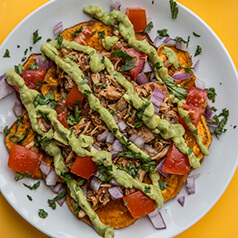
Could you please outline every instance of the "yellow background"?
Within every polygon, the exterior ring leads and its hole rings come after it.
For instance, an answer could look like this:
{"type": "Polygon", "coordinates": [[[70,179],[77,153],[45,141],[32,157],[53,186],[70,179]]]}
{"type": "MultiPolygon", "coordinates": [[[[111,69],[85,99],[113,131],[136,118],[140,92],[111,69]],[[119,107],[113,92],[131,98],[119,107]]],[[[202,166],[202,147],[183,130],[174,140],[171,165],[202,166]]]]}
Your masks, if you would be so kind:
{"type": "MultiPolygon", "coordinates": [[[[176,237],[179,238],[192,238],[201,237],[206,238],[221,237],[225,237],[229,238],[238,237],[238,225],[237,221],[238,211],[238,172],[237,170],[229,186],[221,198],[213,208],[198,222],[190,228],[176,237]]],[[[238,0],[180,0],[178,1],[190,9],[203,19],[215,32],[222,41],[230,54],[237,68],[238,68],[238,56],[237,52],[238,44],[238,0]]],[[[34,10],[49,0],[0,0],[0,44],[21,20],[34,10]]],[[[0,236],[5,237],[30,238],[34,237],[39,238],[45,238],[49,237],[37,230],[29,224],[14,211],[0,193],[0,236]]]]}

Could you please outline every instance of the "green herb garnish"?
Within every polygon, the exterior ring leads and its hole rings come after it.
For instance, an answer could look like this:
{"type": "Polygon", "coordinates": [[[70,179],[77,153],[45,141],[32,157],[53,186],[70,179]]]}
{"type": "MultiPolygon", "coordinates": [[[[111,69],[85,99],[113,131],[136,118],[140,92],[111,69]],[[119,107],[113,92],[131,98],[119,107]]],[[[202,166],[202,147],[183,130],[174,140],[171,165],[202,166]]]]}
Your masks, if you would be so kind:
{"type": "Polygon", "coordinates": [[[105,83],[96,83],[95,85],[96,87],[101,86],[105,88],[107,88],[109,86],[105,83]]]}
{"type": "Polygon", "coordinates": [[[53,92],[49,92],[45,94],[45,95],[44,97],[42,93],[37,95],[33,103],[33,104],[36,108],[38,105],[46,105],[50,104],[48,105],[53,106],[57,105],[57,102],[55,100],[55,96],[53,92]]]}
{"type": "Polygon", "coordinates": [[[154,26],[152,21],[150,21],[145,28],[143,32],[143,33],[147,33],[152,29],[153,29],[154,26]]]}
{"type": "Polygon", "coordinates": [[[42,39],[41,35],[40,37],[38,33],[39,29],[37,30],[33,33],[33,44],[34,44],[42,39]]]}
{"type": "Polygon", "coordinates": [[[159,186],[162,191],[166,189],[168,185],[165,181],[161,180],[158,180],[158,182],[159,186]]]}
{"type": "Polygon", "coordinates": [[[63,41],[63,39],[62,35],[58,35],[58,37],[57,41],[59,45],[61,45],[63,41]]]}
{"type": "Polygon", "coordinates": [[[202,36],[196,33],[194,31],[193,34],[195,37],[200,37],[202,36]]]}
{"type": "Polygon", "coordinates": [[[82,26],[78,29],[76,29],[72,35],[72,38],[74,38],[80,33],[83,31],[83,27],[82,26]]]}
{"type": "Polygon", "coordinates": [[[9,126],[5,126],[4,130],[3,131],[5,136],[8,136],[6,135],[10,134],[11,130],[7,127],[9,126]]]}
{"type": "Polygon", "coordinates": [[[18,172],[16,172],[15,178],[14,178],[16,182],[24,178],[28,178],[32,177],[30,173],[29,175],[29,172],[24,173],[26,174],[22,174],[18,172]]]}
{"type": "Polygon", "coordinates": [[[67,191],[65,188],[64,190],[57,195],[57,196],[52,199],[48,199],[48,203],[50,207],[54,210],[56,207],[56,202],[60,200],[67,195],[67,191]]]}
{"type": "Polygon", "coordinates": [[[5,58],[10,58],[10,53],[8,49],[7,48],[3,56],[5,58]]]}
{"type": "Polygon", "coordinates": [[[39,69],[39,65],[35,62],[34,61],[33,63],[26,68],[30,69],[39,69]]]}
{"type": "Polygon", "coordinates": [[[145,186],[144,189],[145,194],[146,193],[150,193],[151,191],[151,187],[149,186],[145,186]]]}
{"type": "Polygon", "coordinates": [[[27,195],[27,197],[31,202],[33,200],[31,196],[29,195],[27,195]]]}
{"type": "Polygon", "coordinates": [[[217,94],[216,95],[215,88],[211,87],[212,88],[206,88],[205,90],[207,91],[208,95],[207,94],[208,99],[212,100],[213,104],[215,102],[215,98],[217,94]]]}
{"type": "Polygon", "coordinates": [[[176,19],[179,11],[178,8],[177,3],[175,1],[171,0],[170,1],[170,7],[171,11],[172,19],[176,19]]]}
{"type": "Polygon", "coordinates": [[[202,50],[201,46],[197,45],[196,51],[194,55],[195,58],[196,56],[201,54],[202,50]]]}
{"type": "Polygon", "coordinates": [[[98,39],[103,39],[105,35],[105,32],[103,31],[98,31],[98,39]]]}
{"type": "Polygon", "coordinates": [[[14,66],[15,71],[17,74],[21,74],[22,73],[24,69],[22,65],[20,64],[14,66]]]}
{"type": "Polygon", "coordinates": [[[159,35],[159,39],[161,39],[165,37],[169,37],[169,34],[166,32],[169,30],[165,29],[161,29],[163,30],[158,30],[157,32],[159,35]]]}
{"type": "Polygon", "coordinates": [[[36,190],[40,185],[40,181],[39,181],[32,186],[28,185],[24,183],[23,184],[24,186],[31,190],[36,190]]]}
{"type": "Polygon", "coordinates": [[[43,210],[45,209],[39,209],[38,214],[40,218],[45,219],[48,215],[49,214],[45,211],[43,210]]]}

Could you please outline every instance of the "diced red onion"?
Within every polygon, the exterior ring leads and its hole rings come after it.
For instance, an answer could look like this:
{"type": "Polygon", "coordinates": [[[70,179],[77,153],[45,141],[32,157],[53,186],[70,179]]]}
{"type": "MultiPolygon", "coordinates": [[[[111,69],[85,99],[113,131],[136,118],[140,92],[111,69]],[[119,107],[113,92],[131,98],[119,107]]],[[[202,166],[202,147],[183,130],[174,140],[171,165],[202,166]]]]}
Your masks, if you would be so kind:
{"type": "Polygon", "coordinates": [[[124,121],[120,121],[118,124],[118,126],[120,130],[120,131],[124,131],[127,127],[127,125],[124,121]]]}
{"type": "Polygon", "coordinates": [[[212,119],[207,119],[206,122],[209,123],[207,124],[210,131],[211,132],[213,133],[216,128],[217,128],[218,124],[215,124],[215,121],[215,120],[211,118],[212,119]],[[209,124],[210,123],[208,122],[214,123],[214,124],[209,124]]]}
{"type": "Polygon", "coordinates": [[[157,171],[165,177],[167,177],[169,174],[162,171],[165,160],[164,158],[158,165],[156,168],[157,171]]]}
{"type": "Polygon", "coordinates": [[[91,145],[97,150],[100,151],[103,150],[98,146],[94,144],[91,145]]]}
{"type": "Polygon", "coordinates": [[[137,75],[136,80],[137,84],[140,85],[148,83],[148,80],[144,73],[141,73],[137,75]]]}
{"type": "Polygon", "coordinates": [[[160,42],[159,36],[156,36],[153,42],[155,46],[158,46],[159,40],[160,42]]]}
{"type": "Polygon", "coordinates": [[[148,60],[144,63],[144,65],[141,71],[143,73],[148,73],[153,71],[151,66],[148,60]]]}
{"type": "Polygon", "coordinates": [[[189,175],[188,178],[195,178],[193,179],[199,178],[201,174],[199,173],[197,174],[189,175]]]}
{"type": "Polygon", "coordinates": [[[86,184],[82,186],[81,187],[81,188],[85,195],[87,196],[87,185],[86,184]]]}
{"type": "Polygon", "coordinates": [[[164,41],[163,40],[162,44],[166,44],[172,39],[170,37],[166,37],[164,41]]]}
{"type": "Polygon", "coordinates": [[[194,194],[195,192],[195,178],[193,177],[187,177],[187,181],[186,179],[187,183],[186,186],[188,195],[194,194]]]}
{"type": "Polygon", "coordinates": [[[17,117],[21,116],[23,112],[23,108],[21,103],[17,102],[16,101],[13,107],[13,111],[16,117],[17,117]]]}
{"type": "Polygon", "coordinates": [[[157,229],[166,229],[166,225],[162,216],[160,212],[156,209],[156,210],[149,214],[148,215],[148,216],[150,219],[156,230],[157,229]]]}
{"type": "Polygon", "coordinates": [[[48,186],[55,185],[59,177],[55,172],[54,168],[53,170],[52,168],[46,177],[46,180],[45,178],[46,183],[48,186]]]}
{"type": "Polygon", "coordinates": [[[118,115],[114,115],[114,118],[117,124],[120,122],[120,119],[118,115]]]}
{"type": "Polygon", "coordinates": [[[53,192],[58,194],[61,190],[63,186],[63,184],[61,183],[56,183],[56,185],[51,186],[51,188],[53,192]]]}
{"type": "Polygon", "coordinates": [[[154,79],[155,75],[154,72],[152,72],[149,80],[150,82],[154,79]]]}
{"type": "Polygon", "coordinates": [[[93,191],[98,192],[99,189],[102,183],[103,182],[96,177],[93,177],[90,183],[90,187],[93,191]]]}
{"type": "Polygon", "coordinates": [[[109,132],[106,140],[106,143],[108,143],[112,144],[114,142],[115,138],[111,132],[109,132]]]}
{"type": "Polygon", "coordinates": [[[122,132],[123,135],[127,138],[129,138],[128,134],[126,133],[128,132],[122,132]]]}
{"type": "Polygon", "coordinates": [[[42,173],[46,176],[48,175],[50,171],[50,168],[43,160],[40,165],[40,169],[42,173]]]}
{"type": "Polygon", "coordinates": [[[150,100],[156,107],[160,108],[160,106],[163,100],[164,96],[164,92],[160,90],[157,88],[155,88],[150,99],[150,100]]]}
{"type": "Polygon", "coordinates": [[[128,139],[138,147],[141,149],[144,147],[145,142],[143,138],[136,134],[134,134],[128,139]]]}
{"type": "Polygon", "coordinates": [[[111,187],[113,188],[109,188],[108,190],[111,195],[111,196],[113,200],[117,199],[121,199],[123,196],[123,194],[120,188],[121,187],[111,187]]]}
{"type": "Polygon", "coordinates": [[[196,78],[195,83],[196,87],[203,90],[205,89],[205,82],[201,80],[198,78],[196,78]]]}
{"type": "Polygon", "coordinates": [[[112,145],[112,149],[116,152],[123,151],[123,149],[122,145],[119,140],[115,140],[113,144],[112,145]]]}
{"type": "Polygon", "coordinates": [[[61,207],[63,205],[66,199],[66,196],[64,196],[64,197],[57,201],[57,202],[61,207]]]}
{"type": "Polygon", "coordinates": [[[110,3],[111,11],[115,9],[116,10],[120,10],[121,3],[120,0],[111,0],[111,5],[110,3]]]}
{"type": "Polygon", "coordinates": [[[118,151],[111,151],[110,154],[111,152],[112,160],[113,160],[117,157],[118,151]]]}
{"type": "Polygon", "coordinates": [[[97,169],[94,173],[94,176],[97,177],[98,177],[100,173],[99,172],[97,169]]]}
{"type": "Polygon", "coordinates": [[[7,83],[5,78],[2,78],[0,81],[0,99],[1,99],[13,93],[14,91],[14,89],[7,83]]]}
{"type": "Polygon", "coordinates": [[[196,71],[198,69],[200,62],[199,58],[194,65],[194,70],[196,71]]]}
{"type": "Polygon", "coordinates": [[[208,107],[206,107],[205,114],[207,119],[212,119],[213,115],[214,115],[214,111],[212,110],[208,107]]]}
{"type": "Polygon", "coordinates": [[[177,199],[177,200],[179,204],[183,207],[184,207],[185,200],[185,196],[182,196],[177,199]]]}
{"type": "Polygon", "coordinates": [[[184,71],[185,72],[177,71],[173,74],[172,78],[175,79],[173,80],[179,81],[187,79],[193,77],[191,75],[184,71]]]}
{"type": "Polygon", "coordinates": [[[105,131],[97,136],[97,141],[100,142],[105,142],[107,138],[109,132],[110,131],[106,130],[105,131]]]}
{"type": "Polygon", "coordinates": [[[118,183],[115,179],[116,178],[112,178],[109,182],[111,185],[116,186],[120,186],[118,187],[122,186],[122,185],[118,183]]]}
{"type": "Polygon", "coordinates": [[[157,151],[149,145],[147,143],[146,145],[145,143],[144,148],[148,153],[157,154],[157,151]]]}
{"type": "Polygon", "coordinates": [[[102,60],[103,57],[101,53],[98,54],[100,59],[102,60]]]}
{"type": "Polygon", "coordinates": [[[6,79],[6,74],[4,72],[4,74],[0,76],[0,80],[4,79],[5,77],[6,79]]]}
{"type": "Polygon", "coordinates": [[[54,35],[57,35],[61,33],[63,29],[63,24],[61,20],[60,22],[59,22],[53,27],[53,31],[54,35]]]}
{"type": "Polygon", "coordinates": [[[42,55],[37,55],[35,59],[37,64],[38,64],[39,68],[47,68],[47,69],[51,67],[52,65],[52,61],[51,61],[48,59],[46,59],[43,63],[42,59],[42,55]]]}
{"type": "Polygon", "coordinates": [[[182,42],[177,41],[176,44],[176,48],[183,51],[187,51],[188,49],[185,43],[181,41],[182,42]]]}

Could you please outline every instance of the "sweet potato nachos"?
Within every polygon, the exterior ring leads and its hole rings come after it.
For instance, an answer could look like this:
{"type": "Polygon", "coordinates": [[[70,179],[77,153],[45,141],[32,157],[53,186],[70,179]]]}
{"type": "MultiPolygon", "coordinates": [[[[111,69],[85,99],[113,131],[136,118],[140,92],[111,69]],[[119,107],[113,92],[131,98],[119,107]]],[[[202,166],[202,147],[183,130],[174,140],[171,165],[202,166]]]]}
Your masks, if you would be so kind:
{"type": "MultiPolygon", "coordinates": [[[[208,149],[212,140],[205,117],[205,111],[207,107],[207,91],[197,87],[190,54],[176,44],[164,43],[157,47],[148,35],[144,25],[138,26],[133,16],[141,17],[142,13],[133,13],[139,9],[127,9],[127,15],[118,10],[114,10],[107,15],[100,6],[91,5],[84,8],[84,12],[90,15],[93,19],[76,25],[61,32],[56,39],[43,44],[41,48],[41,54],[32,54],[22,67],[18,66],[6,73],[6,78],[9,85],[13,86],[24,109],[22,113],[6,133],[5,143],[10,155],[8,165],[19,175],[42,179],[58,193],[56,198],[47,202],[55,210],[55,201],[66,201],[73,214],[93,227],[101,237],[114,237],[114,228],[124,228],[132,224],[141,217],[149,215],[152,220],[154,216],[159,216],[159,210],[165,202],[175,197],[180,191],[191,171],[199,167],[204,156],[209,154],[208,149]]],[[[155,227],[161,229],[166,227],[155,227]]]]}

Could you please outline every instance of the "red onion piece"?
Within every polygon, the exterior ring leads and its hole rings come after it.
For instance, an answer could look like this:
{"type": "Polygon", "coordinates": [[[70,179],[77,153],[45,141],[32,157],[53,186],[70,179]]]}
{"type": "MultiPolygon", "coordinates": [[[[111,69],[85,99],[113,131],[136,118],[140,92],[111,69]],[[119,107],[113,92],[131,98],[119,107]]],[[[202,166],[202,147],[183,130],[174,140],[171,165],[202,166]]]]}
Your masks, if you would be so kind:
{"type": "Polygon", "coordinates": [[[159,36],[156,36],[153,42],[155,46],[158,46],[159,40],[160,42],[159,36]]]}
{"type": "Polygon", "coordinates": [[[137,84],[140,85],[148,83],[148,80],[144,73],[141,73],[137,75],[136,80],[137,84]]]}
{"type": "Polygon", "coordinates": [[[5,77],[6,79],[6,74],[4,72],[4,74],[0,76],[0,80],[4,79],[5,77]]]}
{"type": "Polygon", "coordinates": [[[206,107],[205,114],[207,119],[212,119],[213,115],[214,115],[214,111],[212,110],[208,107],[206,107]]]}
{"type": "Polygon", "coordinates": [[[127,127],[127,125],[124,121],[120,121],[118,124],[118,126],[120,130],[120,131],[124,131],[127,127]]]}
{"type": "Polygon", "coordinates": [[[50,171],[50,168],[43,160],[40,165],[40,169],[42,173],[46,176],[48,175],[50,171]]]}
{"type": "Polygon", "coordinates": [[[66,196],[64,196],[64,197],[57,201],[57,202],[61,207],[63,205],[66,199],[66,196]]]}
{"type": "Polygon", "coordinates": [[[46,177],[46,180],[45,178],[46,183],[48,186],[55,185],[59,177],[55,172],[54,168],[53,170],[52,168],[46,177]]]}
{"type": "Polygon", "coordinates": [[[123,186],[117,182],[113,177],[109,182],[111,185],[116,186],[120,186],[118,187],[123,186]]]}
{"type": "Polygon", "coordinates": [[[199,172],[198,174],[190,175],[189,174],[188,178],[192,178],[196,179],[196,178],[200,177],[201,174],[199,172]]]}
{"type": "Polygon", "coordinates": [[[63,24],[61,20],[60,22],[59,22],[53,27],[53,31],[54,35],[57,35],[61,33],[63,29],[63,24]]]}
{"type": "Polygon", "coordinates": [[[51,61],[47,59],[43,62],[42,59],[42,55],[37,55],[35,59],[36,59],[36,63],[38,64],[39,68],[47,68],[47,69],[51,67],[52,65],[52,61],[51,61]]]}
{"type": "Polygon", "coordinates": [[[117,124],[120,122],[120,119],[118,115],[114,115],[114,118],[117,124]]]}
{"type": "Polygon", "coordinates": [[[185,196],[182,196],[177,199],[177,200],[179,204],[183,207],[184,207],[185,200],[185,196]]]}
{"type": "Polygon", "coordinates": [[[144,63],[144,65],[141,71],[143,73],[148,73],[153,71],[151,66],[148,60],[144,63]]]}
{"type": "Polygon", "coordinates": [[[153,73],[152,71],[149,81],[151,82],[155,82],[154,79],[157,81],[154,77],[155,77],[154,71],[153,73]]]}
{"type": "Polygon", "coordinates": [[[118,153],[118,151],[111,151],[110,154],[111,152],[112,160],[116,158],[118,153]]]}
{"type": "Polygon", "coordinates": [[[101,148],[94,144],[91,145],[96,149],[96,150],[101,151],[101,148]]]}
{"type": "Polygon", "coordinates": [[[188,49],[185,43],[181,41],[182,42],[177,41],[176,44],[176,48],[183,51],[187,51],[188,49]]]}
{"type": "Polygon", "coordinates": [[[136,134],[134,134],[128,139],[138,147],[141,149],[144,147],[145,142],[143,138],[136,134]]]}
{"type": "Polygon", "coordinates": [[[87,185],[86,184],[82,186],[81,187],[81,188],[84,193],[86,197],[87,195],[87,185]]]}
{"type": "Polygon", "coordinates": [[[193,177],[188,177],[186,181],[187,182],[186,186],[188,195],[195,194],[195,178],[193,177]]]}
{"type": "Polygon", "coordinates": [[[157,151],[149,145],[147,143],[146,145],[145,143],[144,148],[148,153],[157,154],[157,151]]]}
{"type": "Polygon", "coordinates": [[[97,141],[100,142],[105,142],[107,138],[109,132],[110,131],[106,130],[105,131],[97,136],[97,141]]]}
{"type": "Polygon", "coordinates": [[[198,78],[196,78],[195,83],[196,87],[203,90],[205,89],[205,82],[201,80],[198,78]]]}
{"type": "Polygon", "coordinates": [[[114,142],[115,138],[111,132],[109,132],[106,140],[106,143],[108,143],[112,144],[114,142]]]}
{"type": "Polygon", "coordinates": [[[218,125],[214,119],[207,119],[206,121],[209,129],[211,133],[212,132],[213,133],[215,129],[216,129],[218,125]],[[209,123],[213,123],[214,124],[209,124],[209,123]]]}
{"type": "Polygon", "coordinates": [[[110,3],[111,11],[115,9],[116,10],[120,10],[121,2],[118,0],[111,0],[111,5],[110,3]]]}
{"type": "Polygon", "coordinates": [[[163,166],[165,161],[165,159],[163,159],[158,165],[156,168],[157,171],[165,177],[167,177],[169,174],[162,171],[163,166]]]}
{"type": "Polygon", "coordinates": [[[94,176],[97,177],[98,177],[100,173],[99,172],[97,169],[94,173],[94,176]]]}
{"type": "Polygon", "coordinates": [[[13,93],[14,91],[14,89],[6,82],[6,78],[5,80],[4,78],[0,80],[0,99],[1,99],[13,93]]]}
{"type": "Polygon", "coordinates": [[[97,177],[93,177],[90,183],[90,187],[93,191],[98,192],[99,189],[101,185],[102,181],[100,181],[97,177]]]}
{"type": "Polygon", "coordinates": [[[123,196],[123,194],[120,188],[118,187],[111,187],[113,188],[109,188],[108,190],[111,195],[111,196],[113,200],[117,199],[121,199],[123,196]]]}
{"type": "Polygon", "coordinates": [[[23,108],[21,103],[17,102],[16,101],[13,107],[13,111],[16,117],[17,117],[21,116],[23,112],[23,108]]]}
{"type": "Polygon", "coordinates": [[[122,145],[119,140],[115,140],[113,144],[112,145],[112,149],[116,152],[123,151],[123,149],[122,145]]]}
{"type": "Polygon", "coordinates": [[[172,39],[170,37],[166,37],[164,41],[163,40],[162,44],[166,44],[172,39]]]}
{"type": "Polygon", "coordinates": [[[156,209],[156,210],[149,214],[148,215],[148,216],[150,219],[156,230],[157,229],[166,229],[166,225],[162,216],[160,212],[156,209]]]}
{"type": "Polygon", "coordinates": [[[194,70],[196,71],[198,69],[200,62],[199,58],[194,65],[194,70]]]}
{"type": "Polygon", "coordinates": [[[173,74],[172,78],[177,81],[179,81],[187,79],[193,77],[191,75],[186,72],[177,71],[173,74]]]}
{"type": "Polygon", "coordinates": [[[53,192],[58,194],[61,190],[62,191],[63,184],[61,183],[56,183],[56,185],[51,186],[51,188],[53,192]]]}
{"type": "Polygon", "coordinates": [[[164,92],[160,90],[157,88],[155,88],[150,99],[150,100],[156,107],[160,108],[160,106],[163,100],[164,96],[164,92]]]}

